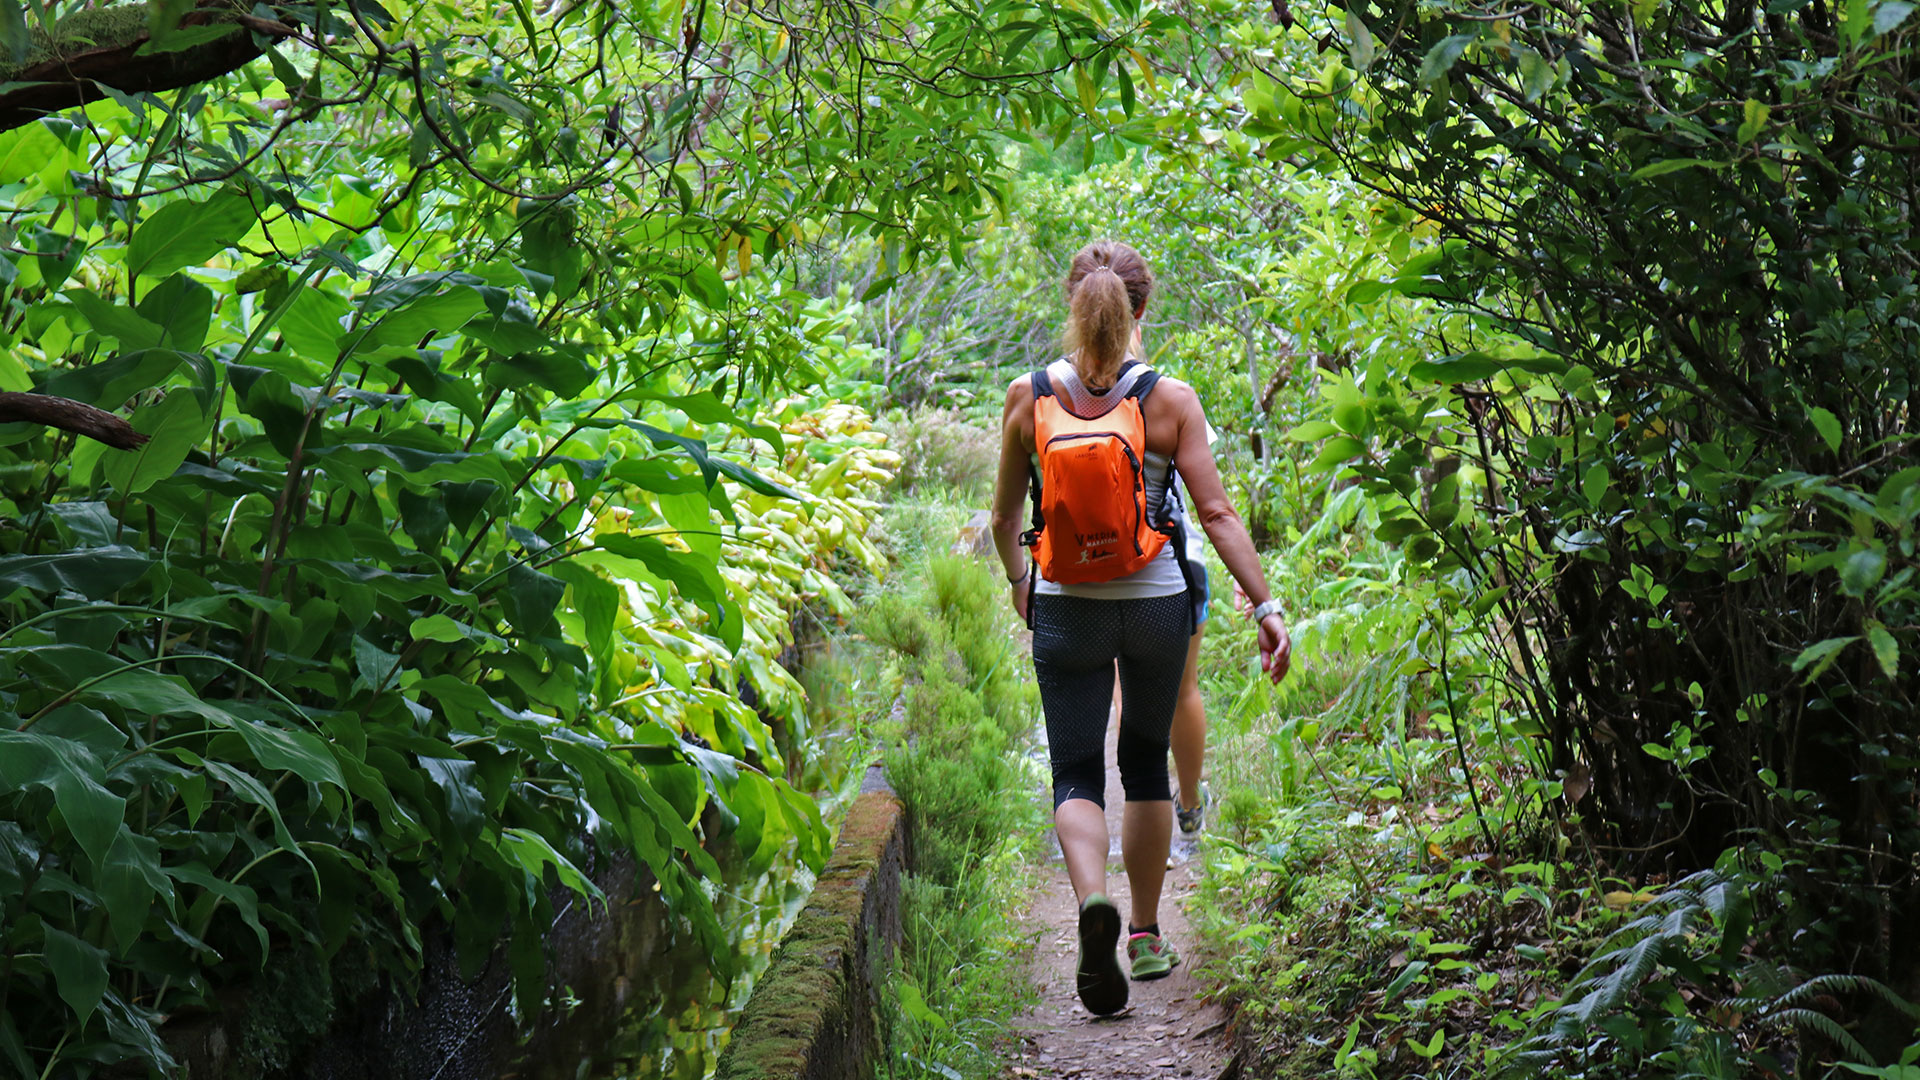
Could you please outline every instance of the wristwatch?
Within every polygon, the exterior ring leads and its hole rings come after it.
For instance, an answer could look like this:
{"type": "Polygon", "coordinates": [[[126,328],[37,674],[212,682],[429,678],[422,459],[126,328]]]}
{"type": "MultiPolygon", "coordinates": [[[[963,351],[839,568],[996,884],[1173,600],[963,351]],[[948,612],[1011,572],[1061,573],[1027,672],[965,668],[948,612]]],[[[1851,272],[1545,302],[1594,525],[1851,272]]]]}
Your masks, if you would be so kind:
{"type": "Polygon", "coordinates": [[[1266,616],[1279,614],[1283,608],[1279,599],[1270,599],[1258,605],[1252,611],[1251,618],[1257,624],[1264,620],[1266,616]]]}

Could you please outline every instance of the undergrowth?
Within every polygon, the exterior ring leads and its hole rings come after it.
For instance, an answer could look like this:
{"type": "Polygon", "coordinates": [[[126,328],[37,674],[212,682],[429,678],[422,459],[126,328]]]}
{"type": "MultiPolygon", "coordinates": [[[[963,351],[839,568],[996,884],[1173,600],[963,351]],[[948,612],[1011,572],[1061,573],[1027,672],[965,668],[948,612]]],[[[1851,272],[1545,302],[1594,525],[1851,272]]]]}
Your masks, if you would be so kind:
{"type": "Polygon", "coordinates": [[[977,563],[941,553],[963,517],[956,509],[900,506],[890,522],[902,586],[870,596],[858,622],[900,689],[891,719],[881,725],[887,776],[910,813],[915,863],[902,891],[903,943],[881,1006],[885,1052],[878,1074],[889,1079],[983,1077],[1000,1074],[1013,1042],[1009,1023],[1032,998],[1023,962],[1031,943],[1020,937],[1013,913],[1025,888],[1026,848],[1041,831],[1037,779],[1029,774],[1027,746],[1037,703],[1015,623],[992,573],[977,563]]]}
{"type": "Polygon", "coordinates": [[[1713,870],[1683,876],[1616,877],[1614,853],[1589,845],[1577,825],[1584,777],[1550,772],[1534,759],[1539,734],[1496,694],[1487,638],[1446,601],[1448,584],[1404,575],[1399,553],[1372,538],[1372,512],[1350,488],[1266,560],[1270,578],[1293,614],[1297,661],[1288,681],[1273,689],[1247,665],[1252,631],[1243,619],[1221,619],[1203,651],[1202,678],[1216,713],[1209,762],[1220,806],[1207,839],[1207,873],[1195,913],[1219,996],[1234,1004],[1246,1077],[1476,1077],[1687,1078],[1876,1076],[1889,1080],[1920,1080],[1920,1012],[1892,988],[1867,978],[1800,971],[1786,964],[1792,855],[1757,844],[1727,852],[1713,870]]]}

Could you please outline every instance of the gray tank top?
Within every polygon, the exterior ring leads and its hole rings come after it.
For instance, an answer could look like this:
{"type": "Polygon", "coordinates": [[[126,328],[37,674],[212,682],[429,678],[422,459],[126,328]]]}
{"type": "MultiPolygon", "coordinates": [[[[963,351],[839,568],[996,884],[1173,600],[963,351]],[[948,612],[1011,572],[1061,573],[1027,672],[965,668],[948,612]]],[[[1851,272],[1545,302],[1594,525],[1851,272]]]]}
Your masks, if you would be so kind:
{"type": "MultiPolygon", "coordinates": [[[[1033,591],[1045,595],[1065,595],[1099,599],[1135,599],[1173,595],[1186,591],[1187,585],[1179,566],[1173,542],[1168,542],[1148,564],[1132,574],[1102,582],[1063,584],[1038,576],[1033,591]]],[[[1101,394],[1086,388],[1068,358],[1054,361],[1046,370],[1055,392],[1071,412],[1083,418],[1096,418],[1110,412],[1123,399],[1135,380],[1151,369],[1145,363],[1135,363],[1123,371],[1113,386],[1101,394]]],[[[1172,458],[1148,450],[1143,456],[1143,469],[1149,513],[1157,518],[1166,497],[1172,458]]],[[[1038,469],[1038,454],[1031,457],[1032,468],[1038,469]]]]}

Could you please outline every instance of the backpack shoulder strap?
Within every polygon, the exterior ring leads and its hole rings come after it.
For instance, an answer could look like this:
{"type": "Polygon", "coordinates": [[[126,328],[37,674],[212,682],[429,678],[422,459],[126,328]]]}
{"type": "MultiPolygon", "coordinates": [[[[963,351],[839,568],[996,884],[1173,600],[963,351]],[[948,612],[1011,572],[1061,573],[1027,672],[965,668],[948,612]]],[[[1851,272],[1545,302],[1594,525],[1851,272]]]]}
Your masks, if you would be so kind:
{"type": "MultiPolygon", "coordinates": [[[[1022,533],[1018,541],[1023,547],[1037,547],[1039,535],[1045,525],[1041,504],[1040,472],[1037,463],[1030,462],[1028,467],[1029,479],[1029,491],[1032,513],[1032,528],[1022,533]]],[[[1044,397],[1055,397],[1055,391],[1051,380],[1043,368],[1031,372],[1030,380],[1037,413],[1039,401],[1044,397]]],[[[1036,414],[1035,421],[1035,437],[1038,442],[1038,418],[1036,414]]]]}
{"type": "MultiPolygon", "coordinates": [[[[1176,562],[1189,593],[1196,596],[1199,592],[1196,572],[1188,556],[1186,531],[1192,524],[1179,493],[1177,466],[1169,459],[1166,490],[1162,502],[1162,521],[1155,527],[1168,537],[1168,544],[1174,548],[1176,562]],[[1176,517],[1174,507],[1179,507],[1180,513],[1176,517]]],[[[1191,601],[1187,606],[1188,628],[1190,635],[1198,630],[1198,612],[1191,601]]]]}
{"type": "Polygon", "coordinates": [[[1126,398],[1144,401],[1160,379],[1160,373],[1149,368],[1136,377],[1126,393],[1126,398]]]}

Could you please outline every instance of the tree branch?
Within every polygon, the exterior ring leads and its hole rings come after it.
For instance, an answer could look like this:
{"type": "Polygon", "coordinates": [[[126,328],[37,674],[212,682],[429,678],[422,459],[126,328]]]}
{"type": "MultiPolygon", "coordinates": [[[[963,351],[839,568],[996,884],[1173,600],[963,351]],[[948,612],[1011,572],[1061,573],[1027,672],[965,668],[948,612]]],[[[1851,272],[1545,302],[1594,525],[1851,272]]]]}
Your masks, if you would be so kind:
{"type": "Polygon", "coordinates": [[[91,438],[116,449],[127,450],[137,448],[148,441],[148,436],[134,430],[126,420],[112,413],[71,399],[33,393],[0,392],[0,422],[27,422],[45,425],[91,438]]]}

